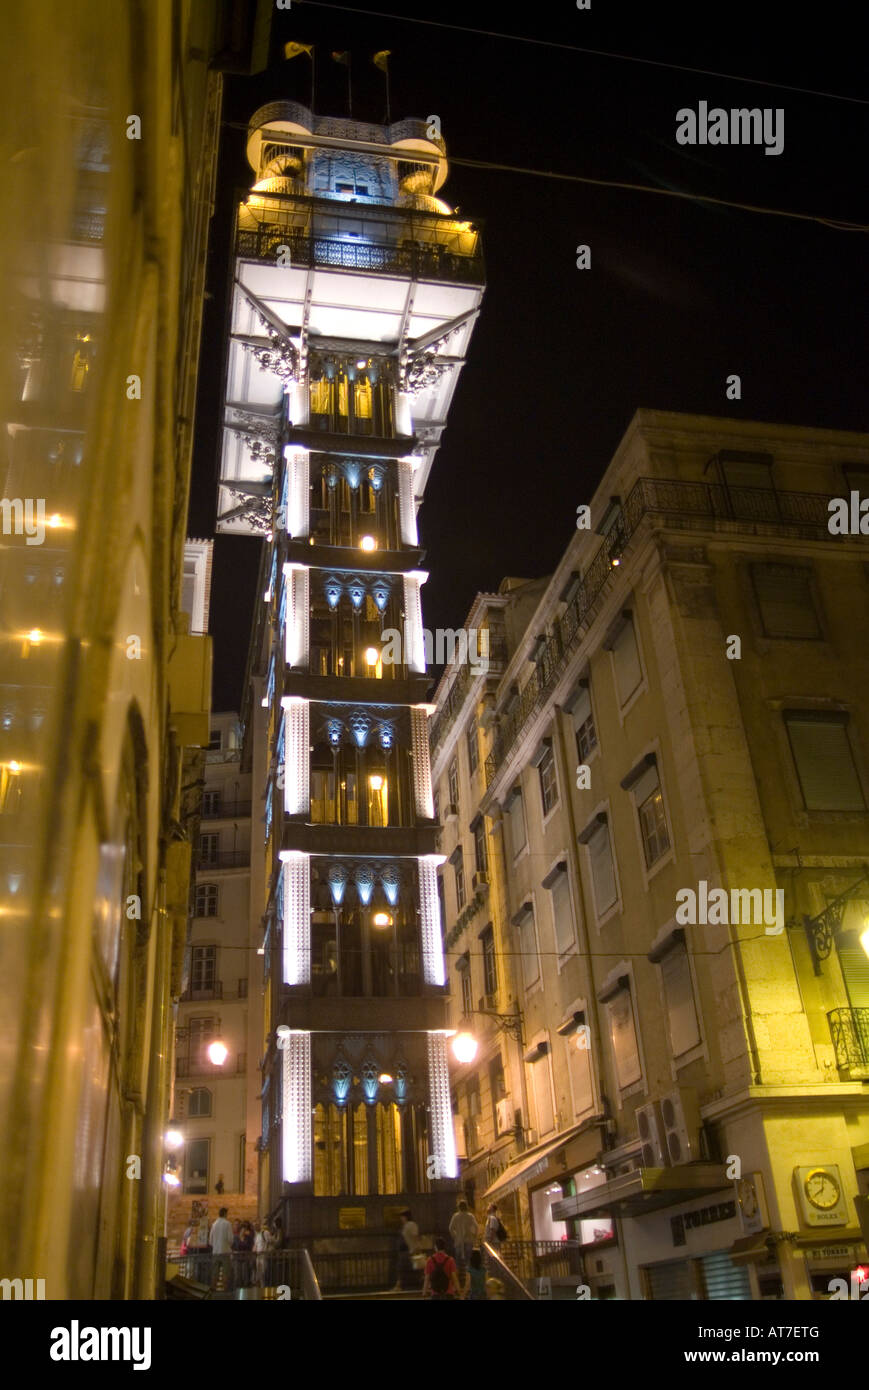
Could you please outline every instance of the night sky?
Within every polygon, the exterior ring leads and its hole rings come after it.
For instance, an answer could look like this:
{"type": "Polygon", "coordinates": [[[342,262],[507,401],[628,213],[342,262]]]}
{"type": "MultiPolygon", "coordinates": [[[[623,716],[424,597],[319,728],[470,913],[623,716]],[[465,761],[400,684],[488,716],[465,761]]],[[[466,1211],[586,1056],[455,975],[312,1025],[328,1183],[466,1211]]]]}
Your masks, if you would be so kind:
{"type": "MultiPolygon", "coordinates": [[[[539,576],[552,570],[574,530],[576,506],[589,498],[636,408],[642,407],[853,430],[867,430],[867,233],[648,194],[452,164],[441,197],[483,226],[488,288],[418,519],[430,577],[422,593],[428,627],[459,627],[477,590],[495,590],[504,575],[539,576]],[[742,401],[726,401],[725,377],[742,376],[742,401]],[[591,246],[592,269],[576,270],[576,246],[591,246]]],[[[309,58],[282,61],[283,44],[291,39],[317,45],[316,112],[346,114],[347,73],[329,57],[333,49],[353,53],[353,118],[381,122],[385,116],[383,75],[369,61],[376,50],[391,49],[391,117],[440,115],[449,157],[674,189],[844,222],[868,224],[865,50],[854,30],[858,11],[827,4],[806,9],[806,28],[792,8],[778,5],[622,5],[594,0],[588,13],[567,2],[521,7],[444,3],[430,9],[382,0],[389,13],[524,35],[548,44],[523,43],[295,0],[290,11],[275,13],[269,71],[254,79],[227,78],[217,208],[212,230],[189,535],[213,535],[230,232],[234,199],[251,184],[242,128],[257,105],[283,95],[310,104],[309,58]],[[784,108],[784,151],[775,157],[756,146],[678,146],[675,113],[702,101],[712,106],[784,108]],[[861,98],[855,103],[560,49],[558,42],[861,98]]],[[[215,641],[214,710],[239,707],[260,541],[222,537],[216,541],[211,626],[215,641]]]]}

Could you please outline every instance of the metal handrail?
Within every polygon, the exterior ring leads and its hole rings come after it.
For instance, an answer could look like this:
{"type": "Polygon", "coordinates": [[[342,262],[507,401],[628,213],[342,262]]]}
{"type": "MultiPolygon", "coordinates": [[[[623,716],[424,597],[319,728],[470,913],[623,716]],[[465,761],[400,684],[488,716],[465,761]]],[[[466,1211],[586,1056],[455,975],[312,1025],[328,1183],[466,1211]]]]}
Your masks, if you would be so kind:
{"type": "Polygon", "coordinates": [[[362,270],[368,273],[382,273],[417,279],[428,279],[475,284],[484,283],[483,257],[479,254],[470,256],[449,250],[440,241],[415,245],[366,241],[357,243],[313,234],[300,233],[285,224],[261,223],[254,229],[238,229],[236,236],[236,255],[241,258],[274,261],[278,247],[289,248],[289,264],[308,268],[323,266],[331,268],[362,270]]]}
{"type": "Polygon", "coordinates": [[[519,1300],[536,1301],[523,1282],[509,1267],[494,1248],[487,1242],[483,1242],[483,1250],[487,1266],[492,1274],[505,1282],[519,1300]]]}
{"type": "Polygon", "coordinates": [[[841,1007],[828,1012],[827,1016],[836,1059],[836,1064],[839,1069],[864,1068],[869,1066],[869,1008],[841,1007]]]}

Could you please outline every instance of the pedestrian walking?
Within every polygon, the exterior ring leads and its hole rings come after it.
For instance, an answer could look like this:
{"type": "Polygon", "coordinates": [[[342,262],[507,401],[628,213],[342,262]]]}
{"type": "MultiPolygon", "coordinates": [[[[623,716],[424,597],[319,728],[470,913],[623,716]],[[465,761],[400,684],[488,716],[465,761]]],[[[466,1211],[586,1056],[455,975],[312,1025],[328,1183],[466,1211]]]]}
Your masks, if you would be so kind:
{"type": "Polygon", "coordinates": [[[484,1240],[496,1251],[500,1251],[502,1244],[508,1239],[508,1234],[498,1215],[497,1205],[493,1203],[489,1206],[484,1232],[484,1240]]]}
{"type": "Polygon", "coordinates": [[[259,1287],[267,1287],[267,1274],[268,1256],[273,1244],[272,1234],[266,1221],[261,1222],[257,1221],[253,1247],[256,1259],[256,1282],[259,1287]]]}
{"type": "Polygon", "coordinates": [[[464,1283],[464,1277],[471,1252],[478,1238],[478,1224],[473,1214],[469,1211],[467,1201],[461,1198],[449,1224],[449,1231],[459,1274],[460,1282],[464,1283]]]}
{"type": "Polygon", "coordinates": [[[468,1301],[487,1301],[486,1286],[488,1282],[480,1248],[476,1247],[471,1251],[468,1270],[468,1280],[466,1288],[465,1297],[468,1301]]]}
{"type": "Polygon", "coordinates": [[[398,1278],[394,1291],[409,1289],[414,1285],[413,1274],[414,1270],[413,1261],[413,1256],[417,1254],[419,1246],[419,1230],[417,1224],[413,1221],[411,1209],[406,1209],[401,1213],[402,1221],[398,1258],[398,1278]]]}
{"type": "Polygon", "coordinates": [[[453,1300],[460,1295],[456,1262],[446,1251],[446,1240],[442,1237],[438,1237],[435,1242],[435,1250],[426,1263],[423,1285],[423,1296],[435,1301],[453,1300]]]}
{"type": "Polygon", "coordinates": [[[218,1217],[212,1225],[209,1238],[212,1251],[211,1290],[217,1288],[218,1273],[222,1269],[224,1273],[225,1287],[229,1291],[232,1281],[231,1256],[233,1233],[231,1224],[227,1219],[227,1208],[221,1207],[218,1217]]]}

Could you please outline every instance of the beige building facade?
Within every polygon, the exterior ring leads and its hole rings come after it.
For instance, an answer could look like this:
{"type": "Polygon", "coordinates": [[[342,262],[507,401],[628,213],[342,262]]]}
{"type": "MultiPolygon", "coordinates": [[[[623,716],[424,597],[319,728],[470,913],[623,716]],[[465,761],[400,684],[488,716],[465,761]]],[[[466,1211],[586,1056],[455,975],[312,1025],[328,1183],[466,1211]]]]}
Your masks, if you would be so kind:
{"type": "MultiPolygon", "coordinates": [[[[868,1186],[869,961],[859,939],[869,905],[869,738],[865,646],[859,630],[866,604],[865,537],[830,530],[830,500],[868,492],[869,439],[861,435],[641,410],[637,412],[536,609],[489,678],[496,690],[469,687],[443,718],[463,671],[448,668],[437,693],[431,755],[441,793],[456,754],[461,767],[476,724],[482,768],[441,848],[474,845],[473,818],[482,816],[490,848],[490,898],[471,924],[452,915],[455,867],[444,869],[455,1026],[478,1000],[456,988],[457,953],[470,952],[472,973],[488,968],[476,925],[493,932],[498,975],[512,982],[493,1002],[496,1013],[520,1011],[524,1082],[515,1072],[509,1095],[522,1120],[503,1146],[486,1130],[476,1171],[512,1160],[484,1191],[484,1200],[519,1200],[518,1227],[540,1241],[578,1240],[584,1280],[594,1298],[825,1298],[829,1281],[866,1257],[853,1199],[868,1186]]],[[[479,1083],[485,1112],[486,1076],[454,1075],[454,1102],[467,1132],[479,1083]]]]}

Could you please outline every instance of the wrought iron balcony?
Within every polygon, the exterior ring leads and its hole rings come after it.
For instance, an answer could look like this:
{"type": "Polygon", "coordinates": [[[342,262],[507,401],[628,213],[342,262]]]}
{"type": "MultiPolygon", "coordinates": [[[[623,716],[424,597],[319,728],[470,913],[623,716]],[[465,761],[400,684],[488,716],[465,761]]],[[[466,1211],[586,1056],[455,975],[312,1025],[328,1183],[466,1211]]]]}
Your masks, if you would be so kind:
{"type": "Polygon", "coordinates": [[[198,851],[196,855],[196,870],[205,870],[235,868],[248,866],[250,862],[250,848],[227,851],[198,851]]]}
{"type": "Polygon", "coordinates": [[[869,1075],[869,1008],[857,1008],[843,1007],[830,1011],[827,1015],[838,1068],[852,1073],[858,1071],[869,1075]]]}
{"type": "Polygon", "coordinates": [[[648,517],[661,524],[705,529],[755,532],[756,526],[783,528],[806,539],[829,539],[829,494],[782,492],[771,489],[731,487],[713,483],[639,477],[624,502],[618,521],[583,572],[582,582],[538,658],[537,666],[512,709],[502,716],[498,733],[485,765],[488,788],[527,723],[540,710],[575,653],[595,617],[597,605],[628,541],[648,517]]]}
{"type": "MultiPolygon", "coordinates": [[[[432,723],[430,738],[430,748],[433,755],[460,713],[472,681],[479,673],[479,667],[466,662],[461,668],[458,675],[452,683],[440,708],[432,723]]],[[[496,676],[502,674],[506,666],[507,654],[506,644],[503,638],[489,634],[488,667],[487,674],[496,676]]]]}
{"type": "Polygon", "coordinates": [[[214,981],[207,985],[189,986],[181,996],[181,1002],[190,1002],[204,1000],[223,999],[223,981],[214,981]]]}
{"type": "Polygon", "coordinates": [[[352,241],[295,232],[285,224],[261,223],[256,229],[239,229],[236,238],[236,255],[243,259],[267,261],[275,265],[277,248],[281,246],[289,248],[290,264],[295,267],[321,267],[362,271],[418,280],[433,280],[476,285],[484,283],[484,268],[482,255],[467,256],[455,253],[437,242],[398,245],[386,242],[352,241]]]}
{"type": "Polygon", "coordinates": [[[199,817],[204,820],[219,819],[239,819],[251,816],[252,805],[251,801],[243,802],[238,801],[204,805],[199,817]]]}

